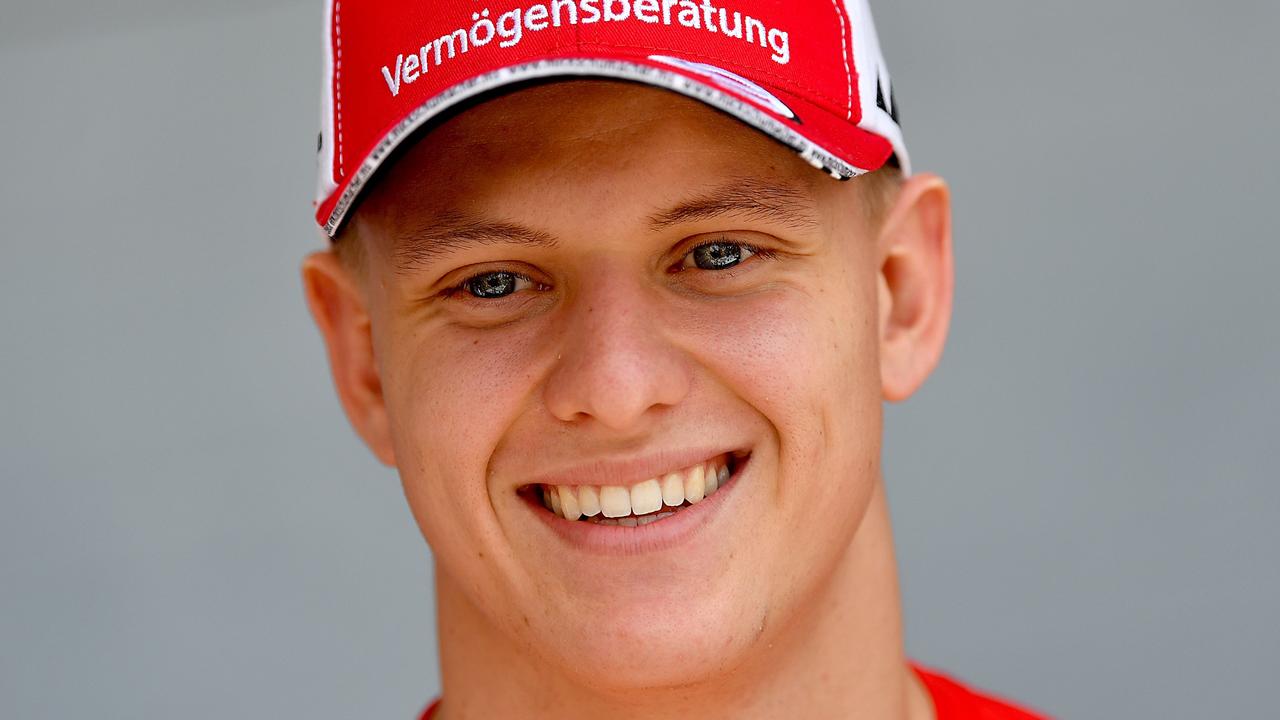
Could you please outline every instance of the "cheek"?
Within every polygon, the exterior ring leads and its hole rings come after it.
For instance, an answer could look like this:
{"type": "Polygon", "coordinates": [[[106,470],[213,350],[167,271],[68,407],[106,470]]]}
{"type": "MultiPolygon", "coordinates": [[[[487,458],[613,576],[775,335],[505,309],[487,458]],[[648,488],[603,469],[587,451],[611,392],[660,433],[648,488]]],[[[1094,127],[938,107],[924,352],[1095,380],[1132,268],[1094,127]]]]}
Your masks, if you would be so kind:
{"type": "Polygon", "coordinates": [[[857,287],[830,284],[803,291],[790,286],[738,301],[711,321],[698,324],[699,345],[715,349],[704,361],[732,392],[759,412],[775,430],[784,462],[820,471],[840,454],[840,450],[870,435],[879,417],[880,396],[874,298],[857,287]]]}
{"type": "Polygon", "coordinates": [[[383,386],[406,498],[423,533],[441,560],[470,555],[486,549],[496,554],[503,548],[486,479],[493,451],[528,400],[534,375],[530,365],[538,353],[539,329],[531,327],[505,332],[473,332],[448,328],[418,329],[407,325],[393,329],[394,344],[387,347],[383,386]]]}
{"type": "Polygon", "coordinates": [[[742,407],[755,414],[773,436],[761,449],[755,476],[762,501],[771,494],[773,511],[757,516],[750,533],[755,540],[747,567],[741,568],[740,589],[758,615],[789,619],[815,591],[815,585],[830,576],[857,533],[878,482],[881,403],[873,302],[861,288],[837,283],[808,292],[789,287],[736,303],[713,321],[696,324],[696,335],[712,352],[702,355],[704,364],[742,407]]]}
{"type": "Polygon", "coordinates": [[[874,301],[861,287],[835,285],[803,292],[790,288],[741,303],[700,332],[714,339],[715,353],[706,361],[729,391],[760,416],[775,435],[776,448],[766,447],[760,461],[762,492],[772,492],[775,512],[764,516],[757,538],[773,537],[758,548],[774,547],[771,558],[756,556],[753,561],[774,566],[773,607],[779,611],[798,597],[813,578],[826,576],[813,568],[832,566],[849,545],[860,526],[879,475],[881,409],[874,301]]]}

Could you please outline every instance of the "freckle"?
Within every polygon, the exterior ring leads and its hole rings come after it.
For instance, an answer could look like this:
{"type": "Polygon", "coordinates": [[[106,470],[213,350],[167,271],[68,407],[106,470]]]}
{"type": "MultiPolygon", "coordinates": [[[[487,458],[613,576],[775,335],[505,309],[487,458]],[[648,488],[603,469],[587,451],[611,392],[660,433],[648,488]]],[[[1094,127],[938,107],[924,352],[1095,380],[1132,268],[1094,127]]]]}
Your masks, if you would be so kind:
{"type": "Polygon", "coordinates": [[[484,554],[482,551],[478,551],[478,553],[477,554],[479,559],[483,559],[484,558],[484,554]]]}
{"type": "Polygon", "coordinates": [[[524,614],[523,618],[525,625],[528,626],[530,625],[530,621],[528,616],[524,614]]]}

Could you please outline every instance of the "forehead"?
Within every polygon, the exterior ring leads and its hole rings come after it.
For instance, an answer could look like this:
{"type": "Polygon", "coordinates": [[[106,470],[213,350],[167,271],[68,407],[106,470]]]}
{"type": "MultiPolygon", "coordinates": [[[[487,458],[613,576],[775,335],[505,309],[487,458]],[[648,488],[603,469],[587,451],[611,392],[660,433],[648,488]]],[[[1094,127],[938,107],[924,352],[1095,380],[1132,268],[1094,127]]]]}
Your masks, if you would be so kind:
{"type": "Polygon", "coordinates": [[[664,90],[619,81],[581,80],[530,87],[484,102],[455,115],[422,136],[379,180],[355,218],[362,224],[372,218],[379,224],[421,219],[426,214],[521,212],[571,202],[589,214],[608,208],[621,213],[666,205],[736,178],[791,188],[820,202],[840,184],[815,171],[781,144],[704,104],[664,90]]]}

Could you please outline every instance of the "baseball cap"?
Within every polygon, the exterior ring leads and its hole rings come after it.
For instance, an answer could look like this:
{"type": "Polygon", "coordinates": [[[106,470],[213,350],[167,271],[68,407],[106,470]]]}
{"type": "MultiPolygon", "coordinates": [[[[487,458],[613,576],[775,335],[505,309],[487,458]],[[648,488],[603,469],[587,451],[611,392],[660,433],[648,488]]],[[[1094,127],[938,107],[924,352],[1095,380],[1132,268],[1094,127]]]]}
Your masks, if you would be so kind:
{"type": "Polygon", "coordinates": [[[736,118],[798,152],[806,162],[840,180],[878,169],[893,157],[906,174],[910,169],[893,91],[867,0],[439,0],[326,0],[326,47],[316,220],[331,238],[337,234],[357,198],[400,146],[431,121],[491,94],[532,82],[577,78],[603,78],[643,83],[694,98],[736,118]]]}

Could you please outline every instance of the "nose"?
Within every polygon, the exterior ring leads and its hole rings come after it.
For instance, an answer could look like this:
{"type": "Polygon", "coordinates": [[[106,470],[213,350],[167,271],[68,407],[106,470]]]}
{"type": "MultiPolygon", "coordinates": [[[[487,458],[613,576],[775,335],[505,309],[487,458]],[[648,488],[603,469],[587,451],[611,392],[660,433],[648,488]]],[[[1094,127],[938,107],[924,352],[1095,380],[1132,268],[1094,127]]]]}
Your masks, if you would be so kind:
{"type": "Polygon", "coordinates": [[[688,394],[693,379],[687,356],[663,330],[658,298],[640,282],[623,277],[621,273],[606,270],[594,274],[566,309],[558,358],[545,384],[544,401],[553,416],[565,422],[580,422],[590,419],[614,431],[634,430],[664,408],[676,405],[688,394]]]}

